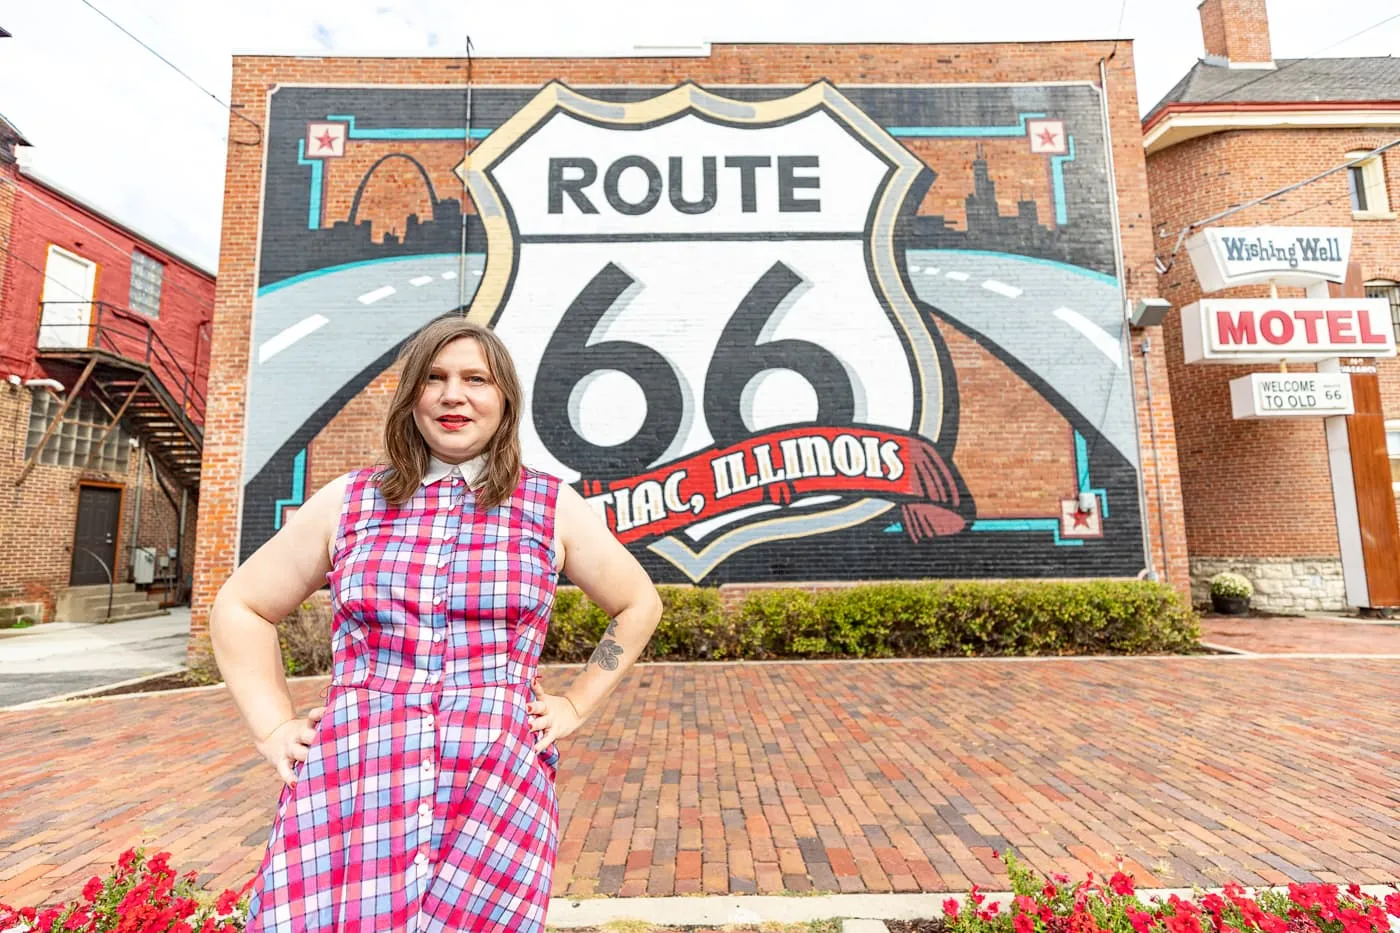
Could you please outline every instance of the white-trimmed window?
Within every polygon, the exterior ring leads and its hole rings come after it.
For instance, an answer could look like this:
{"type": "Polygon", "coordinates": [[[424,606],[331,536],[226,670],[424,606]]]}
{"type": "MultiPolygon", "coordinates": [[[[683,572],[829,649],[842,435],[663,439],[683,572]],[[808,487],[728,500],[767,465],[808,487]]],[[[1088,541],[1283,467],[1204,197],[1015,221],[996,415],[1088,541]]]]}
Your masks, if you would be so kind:
{"type": "Polygon", "coordinates": [[[1400,496],[1400,420],[1385,422],[1385,433],[1387,450],[1391,471],[1393,491],[1400,496]]]}
{"type": "MultiPolygon", "coordinates": [[[[1385,166],[1382,155],[1377,155],[1346,168],[1350,198],[1353,214],[1363,218],[1388,218],[1392,216],[1386,188],[1385,166]]],[[[1367,150],[1348,152],[1345,157],[1351,161],[1366,155],[1367,150]]]]}
{"type": "Polygon", "coordinates": [[[1396,336],[1397,342],[1400,342],[1400,283],[1387,280],[1372,280],[1364,284],[1364,295],[1369,298],[1382,298],[1388,300],[1390,311],[1390,317],[1396,336]]]}
{"type": "Polygon", "coordinates": [[[161,262],[139,251],[133,251],[129,300],[130,308],[152,318],[159,318],[164,266],[161,262]]]}

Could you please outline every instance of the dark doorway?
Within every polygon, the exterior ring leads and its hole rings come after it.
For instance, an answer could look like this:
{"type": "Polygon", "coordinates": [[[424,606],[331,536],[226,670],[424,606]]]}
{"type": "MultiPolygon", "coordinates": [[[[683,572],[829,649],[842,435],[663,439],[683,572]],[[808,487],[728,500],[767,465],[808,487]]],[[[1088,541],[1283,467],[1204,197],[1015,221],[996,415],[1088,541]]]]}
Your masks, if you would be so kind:
{"type": "Polygon", "coordinates": [[[108,572],[116,573],[116,542],[119,524],[122,490],[116,487],[80,486],[77,520],[69,585],[78,586],[109,583],[108,572]]]}

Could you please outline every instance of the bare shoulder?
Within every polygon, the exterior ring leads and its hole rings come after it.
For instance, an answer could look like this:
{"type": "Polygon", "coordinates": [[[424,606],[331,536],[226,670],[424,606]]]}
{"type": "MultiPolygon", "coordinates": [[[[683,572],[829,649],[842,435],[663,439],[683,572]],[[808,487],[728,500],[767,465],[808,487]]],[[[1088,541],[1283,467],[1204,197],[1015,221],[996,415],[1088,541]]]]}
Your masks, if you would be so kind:
{"type": "Polygon", "coordinates": [[[317,489],[296,511],[287,522],[286,529],[300,539],[312,538],[323,545],[329,556],[344,507],[347,490],[354,477],[355,473],[345,473],[334,478],[317,489]]]}
{"type": "Polygon", "coordinates": [[[607,530],[601,517],[580,493],[571,486],[560,481],[556,505],[556,526],[561,534],[574,535],[607,530]]]}

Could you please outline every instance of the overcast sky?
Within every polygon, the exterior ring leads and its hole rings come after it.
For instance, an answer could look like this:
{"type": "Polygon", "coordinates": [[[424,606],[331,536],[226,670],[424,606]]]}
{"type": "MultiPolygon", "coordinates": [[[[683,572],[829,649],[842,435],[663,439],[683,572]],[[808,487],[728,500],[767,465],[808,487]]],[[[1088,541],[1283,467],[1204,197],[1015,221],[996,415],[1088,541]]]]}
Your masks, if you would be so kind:
{"type": "MultiPolygon", "coordinates": [[[[228,0],[220,4],[174,0],[90,0],[225,101],[234,52],[456,54],[470,32],[477,55],[619,54],[638,46],[731,41],[1016,41],[1133,38],[1141,107],[1148,110],[1203,52],[1195,0],[984,0],[980,2],[874,0],[840,3],[824,0],[708,0],[693,7],[654,0],[536,0],[518,3],[444,0],[228,0]]],[[[128,38],[79,0],[29,0],[0,5],[0,23],[14,38],[0,40],[0,109],[34,144],[29,159],[35,170],[147,234],[213,268],[217,263],[227,115],[220,105],[128,38]]],[[[1341,44],[1341,40],[1400,11],[1398,0],[1268,0],[1275,57],[1388,55],[1400,50],[1400,18],[1341,44]]]]}

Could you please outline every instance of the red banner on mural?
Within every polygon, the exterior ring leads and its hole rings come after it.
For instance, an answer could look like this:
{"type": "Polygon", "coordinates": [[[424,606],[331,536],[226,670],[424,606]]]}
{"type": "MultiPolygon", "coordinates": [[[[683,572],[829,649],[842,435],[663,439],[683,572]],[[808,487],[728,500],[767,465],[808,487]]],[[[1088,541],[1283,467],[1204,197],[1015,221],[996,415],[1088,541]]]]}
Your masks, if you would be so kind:
{"type": "Polygon", "coordinates": [[[641,475],[611,481],[583,480],[582,493],[622,542],[628,544],[668,535],[694,524],[741,509],[767,503],[784,505],[815,494],[852,494],[900,502],[906,531],[914,541],[956,533],[965,527],[961,498],[954,476],[933,444],[922,436],[879,429],[806,427],[769,432],[726,447],[713,447],[641,475]]]}

